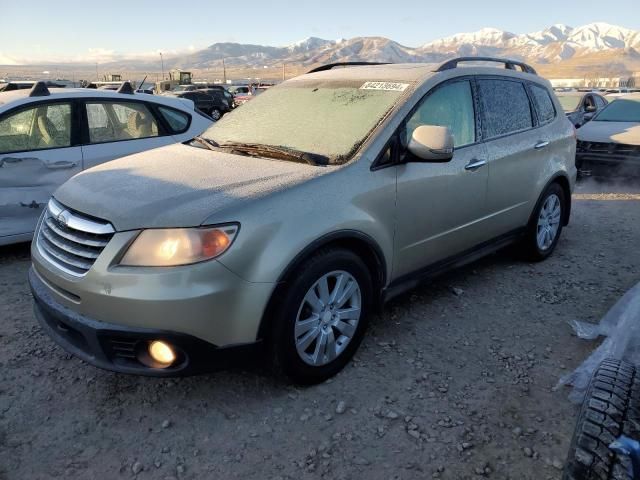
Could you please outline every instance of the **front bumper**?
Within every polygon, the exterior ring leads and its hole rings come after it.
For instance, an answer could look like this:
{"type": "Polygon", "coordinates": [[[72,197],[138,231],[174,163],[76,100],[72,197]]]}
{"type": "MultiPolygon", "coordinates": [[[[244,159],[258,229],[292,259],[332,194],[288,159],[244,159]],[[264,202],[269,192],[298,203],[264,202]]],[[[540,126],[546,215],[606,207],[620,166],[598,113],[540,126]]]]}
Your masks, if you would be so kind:
{"type": "Polygon", "coordinates": [[[137,374],[152,376],[172,376],[194,374],[213,370],[253,359],[260,351],[260,342],[222,348],[190,335],[177,332],[148,328],[137,328],[111,324],[96,320],[80,314],[57,302],[53,297],[50,289],[32,267],[29,273],[29,280],[34,300],[34,313],[41,326],[49,336],[66,350],[85,361],[100,368],[122,373],[137,374]],[[176,362],[165,368],[161,368],[153,364],[147,353],[147,347],[152,340],[161,340],[172,345],[176,354],[176,362]]]}
{"type": "Polygon", "coordinates": [[[624,151],[615,144],[611,144],[607,151],[600,151],[578,150],[576,153],[576,166],[582,175],[606,176],[640,176],[640,148],[635,151],[624,151]]]}

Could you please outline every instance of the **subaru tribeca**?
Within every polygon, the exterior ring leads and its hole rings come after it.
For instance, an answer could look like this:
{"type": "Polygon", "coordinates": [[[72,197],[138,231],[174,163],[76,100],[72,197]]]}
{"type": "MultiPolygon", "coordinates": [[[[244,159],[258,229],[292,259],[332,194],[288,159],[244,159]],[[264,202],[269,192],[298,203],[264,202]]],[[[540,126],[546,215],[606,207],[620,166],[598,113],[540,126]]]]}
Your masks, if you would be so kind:
{"type": "Polygon", "coordinates": [[[372,310],[383,302],[446,269],[465,263],[516,241],[532,260],[541,260],[551,254],[569,217],[571,194],[575,181],[575,134],[551,88],[530,66],[510,60],[483,59],[502,63],[506,68],[458,64],[478,58],[459,58],[437,67],[417,64],[325,66],[276,86],[222,119],[193,141],[127,157],[82,172],[57,189],[38,225],[30,275],[37,319],[50,336],[67,350],[94,365],[121,372],[166,376],[206,370],[234,354],[244,357],[263,344],[277,369],[301,384],[319,382],[338,372],[351,358],[362,339],[372,310]]]}

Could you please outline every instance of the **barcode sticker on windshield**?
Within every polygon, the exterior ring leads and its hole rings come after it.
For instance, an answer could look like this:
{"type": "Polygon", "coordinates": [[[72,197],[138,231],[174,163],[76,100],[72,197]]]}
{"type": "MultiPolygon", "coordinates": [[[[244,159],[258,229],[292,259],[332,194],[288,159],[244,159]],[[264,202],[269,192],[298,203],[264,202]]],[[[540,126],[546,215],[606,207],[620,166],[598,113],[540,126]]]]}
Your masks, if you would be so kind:
{"type": "Polygon", "coordinates": [[[359,88],[366,90],[373,90],[396,91],[404,91],[410,84],[391,82],[366,82],[359,88]]]}

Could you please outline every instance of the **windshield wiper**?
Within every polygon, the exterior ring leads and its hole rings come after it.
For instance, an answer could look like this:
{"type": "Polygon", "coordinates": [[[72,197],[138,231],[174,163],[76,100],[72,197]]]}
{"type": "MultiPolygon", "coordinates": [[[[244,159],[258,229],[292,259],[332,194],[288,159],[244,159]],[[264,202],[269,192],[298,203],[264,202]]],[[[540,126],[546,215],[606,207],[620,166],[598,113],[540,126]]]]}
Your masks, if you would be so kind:
{"type": "Polygon", "coordinates": [[[211,150],[216,151],[218,150],[219,145],[214,141],[210,139],[205,138],[201,136],[195,136],[192,141],[196,142],[211,150]]]}
{"type": "Polygon", "coordinates": [[[268,155],[278,159],[289,160],[307,163],[313,165],[327,165],[329,161],[328,157],[318,154],[298,150],[282,146],[277,146],[254,143],[229,142],[215,145],[219,148],[227,149],[254,156],[268,155]]]}

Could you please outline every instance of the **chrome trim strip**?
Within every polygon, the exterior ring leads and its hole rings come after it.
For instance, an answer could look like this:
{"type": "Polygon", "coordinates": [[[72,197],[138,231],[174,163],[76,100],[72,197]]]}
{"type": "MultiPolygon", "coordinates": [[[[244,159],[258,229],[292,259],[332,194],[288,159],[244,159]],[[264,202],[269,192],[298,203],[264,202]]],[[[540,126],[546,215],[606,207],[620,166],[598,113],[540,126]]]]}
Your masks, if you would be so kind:
{"type": "Polygon", "coordinates": [[[72,242],[86,246],[94,247],[99,248],[105,248],[108,242],[100,240],[94,239],[83,238],[77,235],[64,231],[57,226],[54,221],[52,217],[46,215],[44,221],[49,229],[59,236],[64,238],[72,242]]]}

